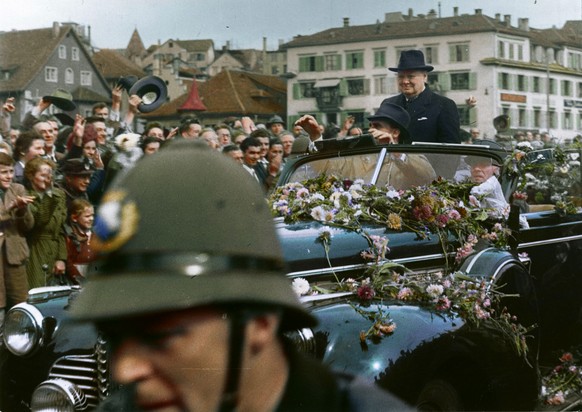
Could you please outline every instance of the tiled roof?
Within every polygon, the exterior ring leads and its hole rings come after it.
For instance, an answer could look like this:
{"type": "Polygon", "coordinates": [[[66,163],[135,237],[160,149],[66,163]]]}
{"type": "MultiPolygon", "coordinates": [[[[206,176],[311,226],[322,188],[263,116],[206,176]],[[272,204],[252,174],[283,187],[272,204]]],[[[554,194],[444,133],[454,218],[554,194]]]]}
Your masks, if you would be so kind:
{"type": "Polygon", "coordinates": [[[379,21],[375,24],[334,28],[306,36],[298,36],[281,47],[285,48],[302,47],[315,45],[334,44],[405,38],[477,33],[490,31],[518,35],[523,35],[529,33],[512,26],[508,26],[504,21],[495,19],[482,14],[464,15],[441,18],[425,18],[406,21],[386,22],[379,21]]]}
{"type": "Polygon", "coordinates": [[[214,46],[213,40],[207,39],[200,40],[176,40],[174,41],[186,50],[190,52],[201,51],[206,51],[214,46]]]}
{"type": "MultiPolygon", "coordinates": [[[[200,97],[207,109],[204,113],[212,114],[269,115],[273,113],[286,113],[285,103],[286,99],[282,94],[286,93],[286,83],[278,77],[231,70],[224,70],[207,81],[198,84],[200,97]]],[[[185,93],[177,98],[165,104],[159,110],[141,116],[145,117],[156,117],[173,116],[177,114],[179,109],[186,101],[189,93],[185,93]]]]}
{"type": "Polygon", "coordinates": [[[146,55],[146,50],[142,40],[138,32],[137,27],[133,32],[127,47],[126,52],[128,57],[142,57],[146,55]]]}
{"type": "Polygon", "coordinates": [[[114,80],[124,76],[133,75],[137,76],[139,78],[144,76],[145,72],[137,65],[113,49],[102,49],[93,55],[93,60],[97,68],[103,76],[108,80],[114,80]]]}
{"type": "Polygon", "coordinates": [[[215,62],[221,56],[226,53],[230,54],[233,58],[240,62],[244,69],[252,71],[257,70],[257,68],[261,67],[262,53],[260,50],[254,49],[238,49],[234,50],[229,50],[217,51],[215,54],[215,62]]]}
{"type": "Polygon", "coordinates": [[[0,92],[9,91],[17,91],[25,89],[28,84],[43,67],[57,46],[68,32],[74,33],[70,27],[60,27],[58,34],[55,36],[52,28],[18,31],[13,31],[0,33],[0,69],[10,68],[14,70],[9,80],[4,81],[0,81],[0,92]]]}

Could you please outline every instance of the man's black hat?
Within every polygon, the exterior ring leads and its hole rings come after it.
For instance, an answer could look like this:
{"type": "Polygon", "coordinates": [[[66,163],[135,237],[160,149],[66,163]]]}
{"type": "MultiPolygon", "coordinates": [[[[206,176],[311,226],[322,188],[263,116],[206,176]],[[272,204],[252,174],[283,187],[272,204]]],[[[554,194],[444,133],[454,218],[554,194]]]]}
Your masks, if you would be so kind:
{"type": "Polygon", "coordinates": [[[389,70],[396,72],[410,70],[419,70],[428,72],[432,71],[434,67],[426,64],[423,52],[419,50],[406,50],[401,52],[398,67],[390,67],[389,70]]]}

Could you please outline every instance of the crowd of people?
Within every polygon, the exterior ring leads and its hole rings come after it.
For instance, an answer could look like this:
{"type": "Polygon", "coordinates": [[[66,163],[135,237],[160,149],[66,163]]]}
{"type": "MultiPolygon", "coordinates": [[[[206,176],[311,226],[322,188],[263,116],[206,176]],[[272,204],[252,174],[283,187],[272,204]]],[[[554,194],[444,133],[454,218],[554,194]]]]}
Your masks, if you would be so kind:
{"type": "MultiPolygon", "coordinates": [[[[112,92],[111,107],[103,103],[94,104],[91,116],[50,115],[48,109],[57,100],[44,98],[27,114],[19,128],[12,127],[9,114],[15,111],[13,98],[3,104],[0,119],[0,245],[2,249],[0,271],[0,330],[5,309],[26,300],[30,288],[62,284],[83,284],[87,265],[94,257],[91,242],[95,210],[114,181],[125,176],[147,156],[157,156],[170,141],[190,141],[205,144],[212,150],[230,158],[255,180],[265,196],[273,188],[286,163],[293,155],[317,150],[315,142],[330,138],[349,138],[364,133],[352,117],[347,117],[341,127],[324,127],[311,115],[302,116],[287,131],[284,119],[275,114],[266,124],[256,124],[250,117],[230,118],[212,127],[202,124],[194,117],[185,117],[177,127],[168,129],[158,122],[147,123],[142,133],[134,133],[132,127],[141,99],[137,96],[128,96],[128,109],[122,121],[120,114],[122,88],[117,86],[112,92]]],[[[461,143],[458,112],[455,103],[430,91],[427,85],[427,74],[434,68],[425,63],[422,51],[410,50],[402,53],[398,66],[389,69],[397,73],[400,94],[384,100],[375,114],[369,117],[370,127],[365,131],[381,144],[399,144],[417,141],[452,143],[461,143]]],[[[383,184],[403,186],[429,183],[437,176],[425,156],[393,153],[389,159],[396,166],[383,184]],[[421,180],[408,183],[412,175],[421,180]]],[[[480,191],[492,192],[490,203],[499,208],[507,207],[495,175],[499,165],[481,164],[474,158],[471,174],[480,191]]],[[[278,326],[278,316],[267,321],[261,314],[259,328],[267,328],[270,341],[278,326]]],[[[284,359],[279,343],[274,342],[274,359],[284,359]]],[[[187,159],[182,159],[181,167],[187,167],[204,174],[202,166],[190,167],[187,159]]],[[[213,211],[201,210],[200,215],[212,220],[213,211]]],[[[479,139],[479,130],[471,130],[471,139],[479,139]]],[[[540,136],[541,145],[550,144],[546,136],[540,136]]],[[[167,183],[158,181],[155,186],[161,191],[167,183]]],[[[525,135],[524,140],[538,141],[535,137],[525,135]]],[[[105,325],[117,334],[116,325],[105,325]]],[[[221,319],[222,314],[212,313],[212,318],[221,319]]],[[[210,176],[209,181],[219,182],[216,176],[210,176]]],[[[208,187],[198,182],[191,187],[208,187]]],[[[275,404],[280,398],[268,399],[275,404]]],[[[220,159],[218,170],[224,169],[220,159]]],[[[193,152],[196,157],[206,153],[193,152]]],[[[201,300],[193,306],[204,305],[201,300]]],[[[240,244],[249,243],[238,238],[240,244]]],[[[237,182],[236,174],[229,172],[237,182]]],[[[282,389],[276,395],[282,397],[282,389]]]]}
{"type": "MultiPolygon", "coordinates": [[[[170,141],[188,140],[206,143],[212,149],[230,157],[255,179],[266,195],[273,189],[283,168],[292,155],[316,150],[315,141],[331,138],[348,138],[369,132],[380,144],[394,144],[421,141],[461,143],[458,115],[454,102],[429,90],[426,77],[433,67],[425,63],[422,51],[410,50],[402,53],[397,66],[388,68],[397,73],[400,94],[384,100],[374,116],[369,117],[370,129],[364,129],[349,115],[341,126],[319,124],[313,116],[306,115],[297,120],[288,131],[282,117],[275,115],[264,124],[256,124],[251,117],[229,118],[216,125],[203,125],[194,117],[184,117],[177,127],[167,128],[156,122],[147,123],[142,133],[134,133],[132,129],[141,101],[140,96],[127,96],[128,109],[122,120],[120,112],[123,90],[121,86],[113,88],[111,106],[100,102],[93,106],[91,116],[85,117],[77,114],[74,119],[65,114],[50,115],[50,105],[66,104],[68,109],[75,106],[70,95],[59,89],[56,95],[42,98],[24,118],[20,127],[13,127],[9,116],[15,110],[13,98],[6,99],[0,113],[0,166],[3,170],[1,211],[5,249],[0,286],[0,308],[7,308],[26,299],[27,289],[53,284],[82,282],[85,265],[92,257],[90,245],[93,214],[104,193],[114,180],[126,174],[143,158],[155,154],[170,141]],[[10,278],[22,278],[19,284],[10,278]],[[12,251],[16,244],[19,252],[12,251]]],[[[389,180],[396,182],[405,179],[411,167],[421,168],[422,183],[435,177],[420,155],[396,163],[401,166],[389,180]]],[[[523,135],[523,139],[550,145],[548,136],[523,135]]],[[[471,139],[479,139],[479,130],[471,130],[471,139]]]]}
{"type": "MultiPolygon", "coordinates": [[[[0,244],[3,248],[0,278],[0,327],[5,311],[15,304],[25,301],[30,289],[44,286],[84,283],[87,264],[95,257],[91,247],[93,217],[103,195],[113,182],[128,173],[141,159],[155,154],[169,142],[181,140],[204,143],[214,150],[230,157],[253,176],[261,186],[265,194],[273,187],[280,172],[292,152],[297,139],[309,140],[305,133],[296,128],[296,134],[285,130],[283,118],[276,115],[266,124],[255,124],[251,118],[229,119],[212,127],[203,125],[194,117],[185,117],[177,127],[168,129],[156,122],[147,123],[142,133],[133,133],[134,119],[141,101],[140,96],[128,96],[128,109],[122,121],[120,111],[123,89],[117,86],[112,92],[112,104],[98,103],[93,106],[91,116],[84,117],[78,114],[73,118],[65,113],[51,114],[49,107],[53,104],[59,108],[59,100],[53,96],[43,96],[17,127],[11,123],[11,115],[16,109],[13,98],[6,99],[0,110],[0,218],[2,225],[0,244]]],[[[71,106],[73,97],[59,89],[58,97],[71,106]]]]}

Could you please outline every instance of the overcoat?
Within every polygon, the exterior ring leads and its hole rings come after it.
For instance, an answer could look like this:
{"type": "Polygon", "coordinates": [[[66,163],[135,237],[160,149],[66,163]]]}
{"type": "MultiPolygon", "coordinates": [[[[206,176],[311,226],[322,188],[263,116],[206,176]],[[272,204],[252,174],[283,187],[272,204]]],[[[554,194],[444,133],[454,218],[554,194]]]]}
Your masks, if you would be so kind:
{"type": "Polygon", "coordinates": [[[408,129],[410,133],[412,141],[421,142],[461,143],[459,131],[460,131],[460,123],[458,109],[454,101],[446,97],[435,93],[426,86],[425,90],[408,103],[403,93],[383,100],[395,104],[396,104],[406,109],[410,116],[410,123],[408,129]]]}

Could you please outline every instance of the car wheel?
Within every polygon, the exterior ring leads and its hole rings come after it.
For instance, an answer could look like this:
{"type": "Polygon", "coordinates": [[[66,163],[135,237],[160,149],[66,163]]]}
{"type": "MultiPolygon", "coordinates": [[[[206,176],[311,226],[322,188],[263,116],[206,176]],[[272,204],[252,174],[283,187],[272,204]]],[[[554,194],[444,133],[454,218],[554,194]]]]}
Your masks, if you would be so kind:
{"type": "Polygon", "coordinates": [[[430,381],[425,385],[420,394],[416,405],[418,410],[425,411],[457,411],[464,410],[458,390],[450,383],[444,380],[438,379],[430,381]]]}

